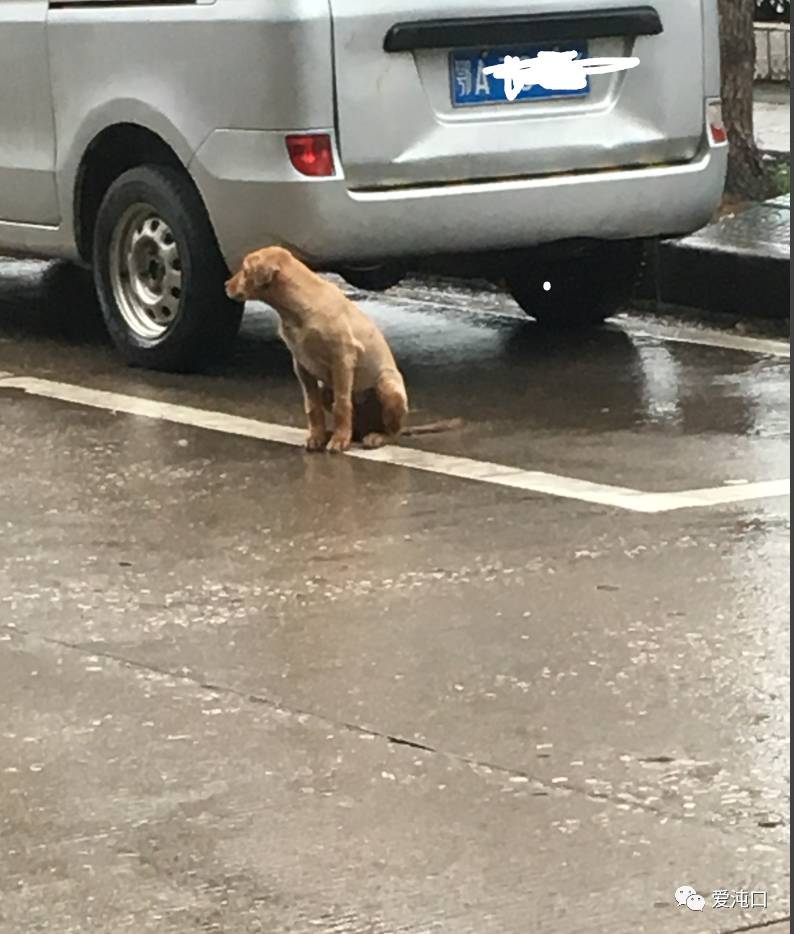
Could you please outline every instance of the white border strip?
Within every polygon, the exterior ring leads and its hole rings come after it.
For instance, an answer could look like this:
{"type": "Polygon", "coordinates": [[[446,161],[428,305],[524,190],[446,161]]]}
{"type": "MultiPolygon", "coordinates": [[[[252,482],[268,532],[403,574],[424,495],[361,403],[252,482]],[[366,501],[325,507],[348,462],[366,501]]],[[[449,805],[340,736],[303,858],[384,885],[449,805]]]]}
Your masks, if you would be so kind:
{"type": "MultiPolygon", "coordinates": [[[[789,479],[765,481],[678,492],[654,493],[603,484],[537,471],[530,471],[505,465],[396,446],[388,446],[377,450],[351,449],[347,455],[361,460],[394,465],[448,476],[643,513],[658,513],[687,508],[711,507],[724,504],[789,495],[789,479]]],[[[265,441],[303,447],[305,436],[303,429],[192,407],[38,378],[12,377],[0,379],[0,389],[17,389],[33,395],[114,412],[140,416],[265,441]]]]}
{"type": "Polygon", "coordinates": [[[634,337],[650,338],[671,343],[678,343],[732,350],[785,359],[790,359],[790,345],[785,341],[727,333],[719,330],[651,323],[646,321],[638,322],[628,318],[609,318],[609,322],[614,328],[634,337]]]}

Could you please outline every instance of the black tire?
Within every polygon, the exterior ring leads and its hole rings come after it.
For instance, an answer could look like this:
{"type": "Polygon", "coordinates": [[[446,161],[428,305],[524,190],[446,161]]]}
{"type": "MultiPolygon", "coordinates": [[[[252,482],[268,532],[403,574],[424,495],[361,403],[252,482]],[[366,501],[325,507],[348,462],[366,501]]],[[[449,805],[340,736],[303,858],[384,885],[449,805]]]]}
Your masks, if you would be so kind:
{"type": "Polygon", "coordinates": [[[404,278],[404,269],[396,264],[387,263],[382,265],[369,267],[348,267],[341,270],[341,274],[347,282],[355,288],[371,291],[385,291],[399,283],[404,278]]]}
{"type": "Polygon", "coordinates": [[[239,329],[243,306],[228,299],[224,291],[224,281],[228,273],[202,200],[187,174],[166,166],[144,165],[126,171],[112,183],[101,203],[95,225],[93,247],[94,280],[104,320],[114,343],[128,364],[153,369],[180,372],[201,369],[223,357],[229,349],[239,329]],[[152,334],[147,330],[145,315],[121,310],[119,289],[129,289],[130,271],[110,274],[117,253],[113,245],[121,240],[123,220],[140,205],[149,206],[157,220],[162,219],[176,253],[171,274],[178,275],[179,288],[170,289],[169,308],[160,310],[173,316],[171,321],[152,322],[152,334]]]}
{"type": "Polygon", "coordinates": [[[525,262],[511,270],[507,277],[508,289],[521,308],[541,325],[550,329],[569,330],[584,329],[597,326],[617,311],[629,300],[639,280],[643,258],[643,241],[606,241],[579,254],[547,260],[529,255],[525,262]]]}
{"type": "Polygon", "coordinates": [[[60,260],[54,262],[45,270],[42,280],[42,286],[47,290],[66,295],[71,302],[96,303],[97,299],[92,273],[89,268],[70,261],[60,260]]]}
{"type": "Polygon", "coordinates": [[[49,265],[44,272],[40,281],[41,289],[41,307],[45,311],[48,321],[54,325],[63,336],[81,341],[107,342],[107,333],[90,268],[68,261],[59,260],[49,265]]]}

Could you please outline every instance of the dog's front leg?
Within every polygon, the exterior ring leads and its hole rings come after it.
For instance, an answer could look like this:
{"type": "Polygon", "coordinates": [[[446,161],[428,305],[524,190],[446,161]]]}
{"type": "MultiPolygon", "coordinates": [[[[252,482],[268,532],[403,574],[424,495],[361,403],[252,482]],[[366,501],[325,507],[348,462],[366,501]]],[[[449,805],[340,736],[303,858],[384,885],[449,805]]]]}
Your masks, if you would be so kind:
{"type": "Polygon", "coordinates": [[[343,357],[334,364],[332,372],[333,404],[332,410],[333,432],[327,446],[327,450],[333,453],[337,453],[347,450],[351,443],[353,424],[353,405],[352,394],[354,378],[355,362],[354,358],[343,357]]]}
{"type": "Polygon", "coordinates": [[[322,393],[317,379],[295,360],[293,360],[293,367],[302,389],[304,401],[304,407],[308,422],[308,433],[306,441],[306,448],[310,451],[319,451],[325,449],[327,438],[322,393]]]}

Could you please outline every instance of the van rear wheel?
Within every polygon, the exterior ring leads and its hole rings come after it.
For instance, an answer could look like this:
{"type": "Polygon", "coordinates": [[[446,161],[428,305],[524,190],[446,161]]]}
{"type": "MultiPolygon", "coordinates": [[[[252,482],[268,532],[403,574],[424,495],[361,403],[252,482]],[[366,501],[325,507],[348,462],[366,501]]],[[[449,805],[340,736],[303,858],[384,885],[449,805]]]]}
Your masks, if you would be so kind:
{"type": "Polygon", "coordinates": [[[549,329],[572,330],[594,327],[619,310],[631,297],[642,269],[643,241],[606,241],[579,254],[548,260],[528,254],[525,260],[511,269],[507,276],[508,289],[521,308],[541,325],[549,329]]]}
{"type": "Polygon", "coordinates": [[[189,177],[173,168],[147,164],[130,170],[119,176],[109,188],[100,206],[95,226],[93,249],[94,278],[103,316],[111,338],[128,363],[148,368],[182,372],[205,367],[224,355],[235,338],[242,315],[242,305],[230,301],[223,290],[227,272],[203,204],[189,177]]]}

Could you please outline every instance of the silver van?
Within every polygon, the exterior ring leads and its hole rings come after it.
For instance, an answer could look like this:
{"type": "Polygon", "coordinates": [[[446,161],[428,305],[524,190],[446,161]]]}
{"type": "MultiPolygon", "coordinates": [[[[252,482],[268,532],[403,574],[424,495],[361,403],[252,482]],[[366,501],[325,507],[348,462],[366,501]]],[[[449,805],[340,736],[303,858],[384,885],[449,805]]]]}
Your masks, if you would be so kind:
{"type": "Polygon", "coordinates": [[[90,266],[109,332],[129,363],[181,370],[203,365],[226,351],[239,326],[240,309],[224,297],[222,282],[249,249],[284,243],[317,268],[340,271],[354,284],[384,288],[429,257],[454,259],[464,270],[502,277],[521,306],[541,323],[569,327],[602,321],[627,296],[645,239],[691,232],[709,220],[721,198],[727,149],[720,104],[717,0],[658,0],[638,5],[619,0],[293,0],[0,0],[0,253],[65,258],[90,266]],[[551,53],[566,64],[569,76],[556,82],[531,69],[551,53]],[[509,56],[528,66],[517,83],[496,77],[509,56]]]}

